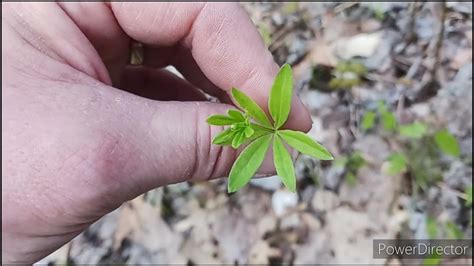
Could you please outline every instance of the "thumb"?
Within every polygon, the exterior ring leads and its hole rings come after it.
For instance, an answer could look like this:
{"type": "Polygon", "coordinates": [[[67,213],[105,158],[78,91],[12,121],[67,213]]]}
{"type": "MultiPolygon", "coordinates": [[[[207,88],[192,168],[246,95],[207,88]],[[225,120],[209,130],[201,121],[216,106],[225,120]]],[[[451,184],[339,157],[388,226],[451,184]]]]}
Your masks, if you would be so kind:
{"type": "MultiPolygon", "coordinates": [[[[104,156],[103,160],[99,158],[98,162],[107,162],[103,166],[99,166],[105,174],[102,178],[108,178],[119,179],[112,191],[106,191],[126,197],[119,200],[125,201],[154,188],[165,185],[186,181],[200,181],[227,176],[239,152],[228,146],[220,146],[212,144],[212,139],[224,128],[208,125],[206,121],[207,117],[213,114],[224,113],[229,109],[234,107],[229,105],[209,102],[166,102],[149,100],[124,93],[124,97],[131,97],[132,101],[128,98],[129,105],[115,105],[114,117],[127,117],[126,121],[114,118],[115,123],[109,123],[107,131],[110,132],[107,142],[113,145],[105,145],[99,156],[104,156]],[[113,168],[112,172],[109,168],[113,168]],[[113,172],[114,176],[110,176],[113,172]]],[[[267,159],[259,170],[258,174],[269,174],[275,172],[271,160],[267,159]]],[[[112,182],[107,181],[101,183],[107,186],[112,182]]],[[[115,97],[115,102],[123,102],[115,97]]]]}

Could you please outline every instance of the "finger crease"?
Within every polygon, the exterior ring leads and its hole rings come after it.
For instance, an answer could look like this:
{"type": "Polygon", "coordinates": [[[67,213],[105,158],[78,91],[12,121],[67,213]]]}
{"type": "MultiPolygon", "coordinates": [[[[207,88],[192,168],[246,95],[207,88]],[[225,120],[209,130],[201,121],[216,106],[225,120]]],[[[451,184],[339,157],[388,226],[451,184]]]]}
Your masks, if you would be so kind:
{"type": "Polygon", "coordinates": [[[191,176],[190,180],[194,180],[196,176],[196,171],[198,170],[199,166],[199,152],[200,148],[199,141],[200,143],[199,136],[200,138],[199,129],[199,122],[198,124],[199,118],[199,110],[197,107],[195,111],[196,116],[194,120],[195,122],[195,127],[194,125],[195,131],[195,138],[194,136],[195,143],[194,156],[194,160],[193,165],[191,169],[191,176]]]}
{"type": "MultiPolygon", "coordinates": [[[[220,161],[220,157],[222,156],[222,152],[223,148],[221,145],[218,145],[217,148],[216,156],[214,160],[214,165],[213,163],[211,171],[207,179],[208,180],[209,180],[213,178],[216,173],[217,167],[218,166],[220,161]]],[[[209,157],[211,157],[212,147],[212,145],[214,144],[210,143],[209,148],[209,157]]],[[[224,130],[224,127],[221,127],[221,130],[224,130]]],[[[210,138],[211,136],[211,130],[210,132],[210,138]]]]}

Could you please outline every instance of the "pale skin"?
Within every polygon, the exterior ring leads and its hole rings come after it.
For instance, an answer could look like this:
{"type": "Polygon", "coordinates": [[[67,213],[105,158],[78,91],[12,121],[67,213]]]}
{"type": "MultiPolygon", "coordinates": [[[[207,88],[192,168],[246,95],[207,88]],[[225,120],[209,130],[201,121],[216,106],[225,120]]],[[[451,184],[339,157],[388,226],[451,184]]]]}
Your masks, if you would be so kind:
{"type": "MultiPolygon", "coordinates": [[[[34,263],[68,242],[91,224],[126,201],[154,188],[179,182],[205,180],[226,176],[238,153],[231,148],[212,145],[210,140],[222,129],[208,126],[205,121],[210,114],[222,113],[233,107],[228,94],[232,86],[237,87],[250,96],[266,111],[269,91],[278,67],[245,11],[236,3],[64,3],[2,3],[2,263],[34,263]],[[145,44],[144,66],[127,67],[131,38],[145,44]],[[183,81],[159,69],[172,64],[188,79],[183,81]],[[222,103],[208,103],[197,88],[220,99],[222,103]]],[[[286,127],[306,131],[311,127],[310,115],[297,97],[293,97],[292,109],[286,127]]],[[[270,174],[275,171],[271,163],[264,163],[259,174],[270,174]]]]}

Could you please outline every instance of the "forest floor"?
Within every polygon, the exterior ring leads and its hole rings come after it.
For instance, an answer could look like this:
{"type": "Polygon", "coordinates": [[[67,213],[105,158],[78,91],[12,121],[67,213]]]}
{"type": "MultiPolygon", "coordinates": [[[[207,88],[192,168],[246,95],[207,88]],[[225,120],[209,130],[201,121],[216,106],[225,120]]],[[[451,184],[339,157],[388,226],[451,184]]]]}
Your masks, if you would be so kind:
{"type": "MultiPolygon", "coordinates": [[[[472,238],[472,3],[462,2],[444,4],[431,2],[413,4],[402,2],[364,3],[296,3],[243,3],[277,62],[291,64],[294,70],[295,90],[313,115],[313,128],[309,133],[336,156],[335,162],[322,162],[301,155],[296,162],[298,194],[284,190],[277,176],[252,180],[250,185],[235,194],[227,195],[225,179],[196,183],[182,183],[153,190],[129,202],[97,222],[81,235],[42,261],[64,264],[128,263],[249,264],[293,264],[366,263],[398,265],[427,263],[427,260],[373,259],[372,239],[399,239],[472,238]]],[[[432,264],[471,264],[471,259],[443,260],[431,259],[432,264]]]]}

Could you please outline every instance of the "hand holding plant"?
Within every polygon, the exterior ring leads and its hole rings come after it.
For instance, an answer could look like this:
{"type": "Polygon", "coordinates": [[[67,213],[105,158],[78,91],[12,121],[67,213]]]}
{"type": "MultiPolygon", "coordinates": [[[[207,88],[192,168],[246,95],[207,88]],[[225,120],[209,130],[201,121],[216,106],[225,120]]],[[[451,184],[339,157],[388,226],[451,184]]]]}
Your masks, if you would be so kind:
{"type": "Polygon", "coordinates": [[[228,111],[226,116],[221,114],[210,116],[207,121],[211,125],[229,127],[213,138],[213,145],[229,145],[236,149],[243,144],[248,144],[234,163],[229,175],[228,192],[234,192],[246,185],[254,175],[262,163],[271,143],[273,146],[274,164],[278,175],[286,187],[292,192],[296,192],[296,177],[292,158],[285,145],[287,144],[301,153],[323,160],[333,160],[333,156],[320,144],[302,132],[282,128],[288,118],[290,111],[293,91],[291,67],[285,63],[281,68],[274,81],[268,102],[268,108],[272,119],[270,120],[266,114],[252,99],[236,88],[232,88],[232,96],[235,101],[242,111],[233,109],[228,111]]]}

